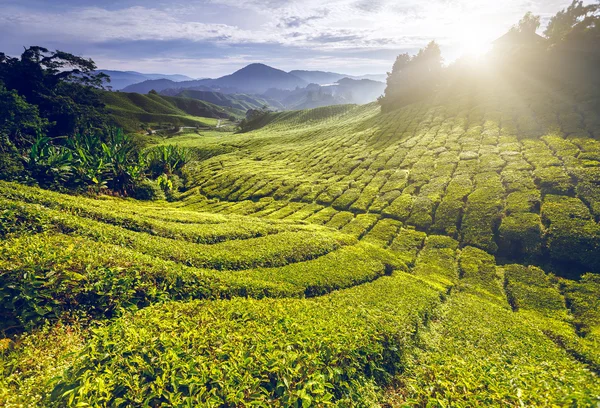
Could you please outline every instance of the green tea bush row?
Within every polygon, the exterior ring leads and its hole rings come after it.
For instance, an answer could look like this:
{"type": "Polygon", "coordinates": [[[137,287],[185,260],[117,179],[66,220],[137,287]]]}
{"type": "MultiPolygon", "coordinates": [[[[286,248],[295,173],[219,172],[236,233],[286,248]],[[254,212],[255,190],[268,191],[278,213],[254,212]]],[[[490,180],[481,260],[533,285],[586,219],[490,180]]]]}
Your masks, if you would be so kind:
{"type": "Polygon", "coordinates": [[[248,300],[236,299],[229,301],[174,303],[148,308],[119,320],[95,334],[73,365],[59,381],[53,392],[46,395],[47,405],[70,406],[81,404],[123,406],[144,404],[148,405],[289,406],[321,405],[331,403],[349,406],[374,404],[374,390],[387,384],[404,367],[404,350],[411,344],[415,331],[424,315],[439,303],[439,291],[408,275],[398,272],[392,276],[314,300],[295,301],[277,300],[248,300]]]}
{"type": "Polygon", "coordinates": [[[546,228],[546,235],[548,252],[551,257],[558,260],[574,261],[593,270],[600,270],[600,260],[597,255],[600,250],[600,226],[594,220],[587,206],[578,198],[554,195],[547,195],[542,205],[542,218],[546,228]]]}
{"type": "Polygon", "coordinates": [[[402,396],[396,402],[412,406],[424,406],[434,401],[441,406],[549,406],[592,406],[597,404],[600,393],[600,383],[595,375],[583,364],[573,359],[540,330],[529,316],[512,312],[508,306],[467,291],[452,294],[448,303],[444,305],[440,319],[434,322],[424,337],[425,349],[416,353],[412,363],[402,375],[400,381],[404,386],[402,396]]]}
{"type": "Polygon", "coordinates": [[[408,271],[406,265],[397,257],[387,251],[382,250],[372,245],[360,242],[358,245],[345,247],[314,260],[296,263],[276,268],[263,268],[244,271],[234,272],[234,276],[248,278],[253,280],[276,284],[280,282],[293,285],[304,290],[304,294],[309,297],[323,295],[332,291],[362,284],[390,274],[395,270],[408,271]]]}
{"type": "Polygon", "coordinates": [[[301,296],[304,290],[290,284],[262,281],[216,271],[196,269],[145,255],[114,245],[96,242],[83,238],[53,233],[36,235],[7,240],[0,244],[0,301],[1,330],[30,328],[47,320],[56,320],[66,313],[78,313],[85,317],[106,318],[119,313],[123,309],[144,307],[152,303],[172,299],[215,298],[226,298],[234,296],[245,296],[260,297],[301,296]]]}

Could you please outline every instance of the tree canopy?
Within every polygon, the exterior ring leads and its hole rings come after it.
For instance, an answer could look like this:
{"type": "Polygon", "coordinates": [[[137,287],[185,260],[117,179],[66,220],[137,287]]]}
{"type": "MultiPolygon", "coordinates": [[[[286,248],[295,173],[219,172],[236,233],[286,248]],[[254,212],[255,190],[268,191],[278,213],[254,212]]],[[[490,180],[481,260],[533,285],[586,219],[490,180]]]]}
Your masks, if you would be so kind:
{"type": "Polygon", "coordinates": [[[431,41],[428,45],[412,57],[406,53],[399,55],[393,65],[392,72],[388,73],[387,81],[387,85],[384,96],[380,98],[380,102],[384,110],[389,110],[402,105],[413,102],[429,94],[436,89],[439,84],[442,70],[442,62],[441,51],[438,45],[435,41],[431,41]]]}
{"type": "MultiPolygon", "coordinates": [[[[48,136],[53,137],[73,134],[83,128],[101,126],[104,122],[103,106],[97,91],[108,78],[105,74],[95,73],[96,65],[91,59],[87,59],[68,53],[60,51],[50,51],[44,47],[34,46],[25,49],[20,58],[10,57],[0,52],[0,80],[8,91],[17,93],[23,102],[36,106],[41,117],[48,122],[47,132],[48,136]]],[[[3,112],[0,121],[5,118],[3,112]]]]}
{"type": "Polygon", "coordinates": [[[553,45],[564,41],[571,42],[581,41],[593,43],[598,47],[598,41],[600,41],[600,3],[596,4],[584,5],[582,0],[573,0],[571,4],[565,9],[559,12],[551,18],[547,27],[544,33],[553,45]]]}

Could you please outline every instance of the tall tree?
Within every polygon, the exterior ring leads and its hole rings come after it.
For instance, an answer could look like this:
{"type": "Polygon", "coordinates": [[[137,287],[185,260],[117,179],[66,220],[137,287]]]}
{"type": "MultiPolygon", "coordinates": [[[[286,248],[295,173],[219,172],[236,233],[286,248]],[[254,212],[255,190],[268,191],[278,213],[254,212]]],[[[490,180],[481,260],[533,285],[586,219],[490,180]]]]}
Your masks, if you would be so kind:
{"type": "Polygon", "coordinates": [[[48,125],[47,120],[40,118],[38,108],[34,105],[28,103],[14,90],[10,91],[6,89],[0,80],[0,150],[4,150],[11,145],[18,148],[22,148],[32,144],[38,134],[43,133],[48,125]]]}
{"type": "Polygon", "coordinates": [[[584,5],[583,1],[577,0],[573,0],[571,4],[566,9],[559,11],[556,15],[552,17],[544,33],[548,38],[552,44],[557,44],[563,41],[571,39],[583,39],[587,37],[592,40],[597,40],[600,36],[600,3],[596,4],[584,5]]]}
{"type": "Polygon", "coordinates": [[[50,136],[69,135],[84,127],[101,125],[104,119],[103,112],[103,105],[97,91],[108,78],[105,74],[98,74],[94,72],[96,65],[91,59],[87,59],[60,51],[51,52],[43,47],[34,46],[25,49],[20,58],[12,58],[0,52],[0,79],[9,91],[16,91],[26,102],[37,106],[42,117],[47,119],[51,124],[48,132],[50,136]]]}
{"type": "Polygon", "coordinates": [[[535,33],[539,28],[541,24],[541,20],[539,16],[534,15],[533,13],[529,11],[522,18],[517,25],[516,29],[523,33],[535,33]]]}
{"type": "Polygon", "coordinates": [[[379,99],[381,105],[384,111],[388,111],[395,108],[415,101],[429,94],[435,90],[439,84],[441,78],[442,68],[442,62],[441,51],[438,45],[435,41],[431,41],[425,48],[419,50],[418,54],[412,57],[407,54],[402,54],[397,57],[391,72],[388,73],[387,82],[387,86],[383,97],[379,99]]]}

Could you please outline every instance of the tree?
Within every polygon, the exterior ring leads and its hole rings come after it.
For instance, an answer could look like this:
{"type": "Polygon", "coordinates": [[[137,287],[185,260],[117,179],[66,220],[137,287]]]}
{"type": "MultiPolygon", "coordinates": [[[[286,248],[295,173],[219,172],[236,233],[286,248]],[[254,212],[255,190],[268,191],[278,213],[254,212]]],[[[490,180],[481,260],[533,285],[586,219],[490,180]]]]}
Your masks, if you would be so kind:
{"type": "Polygon", "coordinates": [[[551,18],[549,23],[544,33],[553,45],[569,39],[582,38],[588,36],[598,38],[600,35],[600,4],[583,5],[583,1],[573,0],[570,6],[559,12],[551,18]]]}
{"type": "Polygon", "coordinates": [[[440,82],[442,70],[442,62],[441,51],[438,45],[435,41],[431,41],[426,47],[420,50],[416,55],[412,57],[407,54],[402,54],[398,56],[392,68],[392,72],[388,73],[387,86],[384,95],[379,101],[384,111],[388,111],[397,107],[413,102],[422,98],[436,90],[440,82]]]}
{"type": "Polygon", "coordinates": [[[20,58],[12,58],[0,52],[0,79],[9,91],[15,91],[30,104],[37,106],[41,117],[46,119],[50,124],[48,131],[49,137],[74,134],[80,129],[88,127],[100,127],[104,122],[103,104],[98,92],[109,79],[107,75],[100,73],[95,73],[96,65],[91,59],[87,59],[60,51],[51,52],[43,47],[34,46],[25,49],[20,58]]]}
{"type": "Polygon", "coordinates": [[[30,146],[34,141],[38,135],[44,132],[48,126],[48,121],[40,117],[37,106],[30,104],[14,90],[10,91],[5,88],[2,82],[0,82],[0,150],[5,151],[9,148],[9,144],[17,148],[22,148],[30,146]]]}
{"type": "Polygon", "coordinates": [[[516,27],[519,32],[526,33],[536,33],[540,26],[541,25],[540,16],[535,16],[532,12],[528,11],[519,22],[516,27]]]}

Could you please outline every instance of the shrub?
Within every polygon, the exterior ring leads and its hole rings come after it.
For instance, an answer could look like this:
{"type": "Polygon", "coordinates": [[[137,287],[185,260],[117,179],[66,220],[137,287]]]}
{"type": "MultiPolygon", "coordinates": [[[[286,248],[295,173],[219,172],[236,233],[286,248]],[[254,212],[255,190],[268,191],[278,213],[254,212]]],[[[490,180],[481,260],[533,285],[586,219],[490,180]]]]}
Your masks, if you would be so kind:
{"type": "Polygon", "coordinates": [[[582,201],[577,198],[553,195],[547,195],[542,205],[542,218],[546,226],[546,244],[551,258],[558,260],[569,260],[594,269],[600,268],[600,259],[597,255],[600,250],[600,226],[593,219],[589,210],[582,201]]]}
{"type": "Polygon", "coordinates": [[[145,161],[148,173],[151,178],[156,178],[163,174],[169,175],[181,175],[184,168],[189,162],[191,157],[190,152],[188,149],[174,145],[160,145],[149,149],[144,152],[145,161]]]}
{"type": "Polygon", "coordinates": [[[534,310],[543,314],[549,317],[558,318],[566,318],[567,314],[564,299],[556,287],[553,286],[548,277],[541,269],[531,266],[528,267],[520,265],[508,265],[503,267],[505,274],[505,285],[509,302],[515,310],[523,309],[528,310],[534,310]]]}
{"type": "Polygon", "coordinates": [[[542,228],[540,216],[537,213],[515,213],[504,218],[499,228],[499,245],[502,253],[512,256],[518,256],[518,254],[536,255],[540,253],[542,241],[542,228]]]}
{"type": "Polygon", "coordinates": [[[136,199],[143,200],[164,200],[166,197],[163,189],[159,182],[146,179],[137,183],[138,184],[134,187],[133,194],[136,199]]]}

